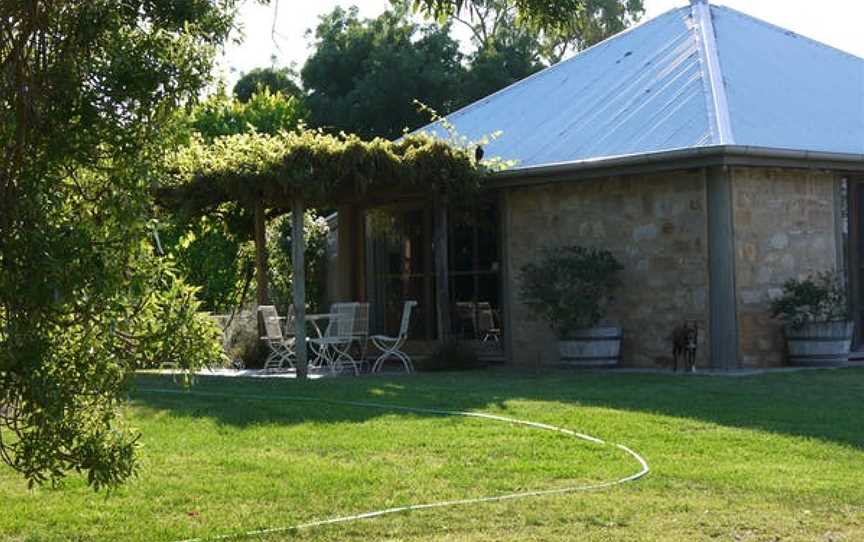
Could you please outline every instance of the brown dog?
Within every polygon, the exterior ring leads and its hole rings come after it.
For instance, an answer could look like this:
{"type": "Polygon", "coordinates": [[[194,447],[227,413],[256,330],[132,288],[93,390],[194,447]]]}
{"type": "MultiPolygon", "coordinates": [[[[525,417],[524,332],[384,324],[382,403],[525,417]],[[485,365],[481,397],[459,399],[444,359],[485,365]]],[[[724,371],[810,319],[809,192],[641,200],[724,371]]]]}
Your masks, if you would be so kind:
{"type": "Polygon", "coordinates": [[[673,371],[677,372],[679,357],[683,357],[683,368],[687,369],[691,372],[695,372],[696,356],[698,345],[698,322],[692,322],[692,328],[689,323],[685,322],[684,324],[674,329],[672,334],[673,350],[673,371]]]}

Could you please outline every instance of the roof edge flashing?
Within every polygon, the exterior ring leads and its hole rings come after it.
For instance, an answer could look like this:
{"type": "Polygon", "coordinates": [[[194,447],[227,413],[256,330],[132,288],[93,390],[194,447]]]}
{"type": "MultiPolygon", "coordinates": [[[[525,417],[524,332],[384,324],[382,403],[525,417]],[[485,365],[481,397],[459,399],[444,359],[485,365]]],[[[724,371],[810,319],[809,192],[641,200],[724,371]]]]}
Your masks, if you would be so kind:
{"type": "Polygon", "coordinates": [[[493,177],[501,179],[520,177],[526,178],[588,170],[600,170],[617,166],[633,166],[662,163],[670,164],[670,168],[677,167],[677,163],[683,160],[698,159],[716,159],[720,165],[729,165],[729,159],[740,158],[773,159],[797,162],[805,167],[812,167],[812,162],[830,162],[836,164],[854,165],[856,170],[864,170],[864,154],[817,151],[764,147],[745,145],[715,145],[711,146],[668,150],[642,154],[603,157],[602,158],[510,169],[494,173],[493,177]]]}
{"type": "Polygon", "coordinates": [[[709,0],[691,0],[691,10],[694,22],[699,28],[706,81],[711,95],[711,113],[716,124],[717,144],[722,145],[734,145],[735,143],[723,73],[720,61],[710,4],[709,0]]]}

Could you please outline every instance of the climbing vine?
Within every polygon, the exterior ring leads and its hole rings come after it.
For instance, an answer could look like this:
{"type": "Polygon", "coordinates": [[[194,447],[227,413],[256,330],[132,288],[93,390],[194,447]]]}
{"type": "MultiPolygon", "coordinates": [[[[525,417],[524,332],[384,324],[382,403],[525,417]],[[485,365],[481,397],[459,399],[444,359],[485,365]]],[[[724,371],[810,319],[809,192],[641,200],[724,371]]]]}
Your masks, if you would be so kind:
{"type": "Polygon", "coordinates": [[[455,203],[471,199],[479,192],[490,169],[476,160],[472,148],[457,146],[428,134],[410,134],[395,142],[379,139],[365,141],[354,135],[343,134],[333,135],[303,128],[276,134],[249,133],[218,138],[211,143],[196,139],[176,153],[172,162],[173,177],[159,191],[160,199],[169,206],[199,212],[228,201],[251,203],[261,198],[270,207],[288,206],[293,198],[300,196],[312,205],[329,205],[386,197],[395,193],[430,194],[437,190],[455,203]]]}

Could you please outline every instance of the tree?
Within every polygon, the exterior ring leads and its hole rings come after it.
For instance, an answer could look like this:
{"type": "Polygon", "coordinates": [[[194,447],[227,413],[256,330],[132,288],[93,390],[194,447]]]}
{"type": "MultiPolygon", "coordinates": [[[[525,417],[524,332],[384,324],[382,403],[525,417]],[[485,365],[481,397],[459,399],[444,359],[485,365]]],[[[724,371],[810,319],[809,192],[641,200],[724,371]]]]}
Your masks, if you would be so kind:
{"type": "Polygon", "coordinates": [[[340,8],[322,17],[315,33],[315,51],[301,70],[303,84],[307,92],[306,103],[310,112],[310,124],[333,132],[346,131],[367,138],[378,136],[391,139],[400,136],[404,128],[414,128],[427,124],[428,118],[413,105],[416,99],[440,111],[451,111],[460,104],[459,85],[464,73],[458,44],[449,35],[449,27],[419,26],[411,22],[406,8],[398,6],[375,19],[360,20],[356,8],[346,11],[340,8]]]}
{"type": "Polygon", "coordinates": [[[244,103],[249,101],[254,93],[266,89],[273,93],[280,93],[288,97],[301,98],[303,93],[297,82],[297,73],[289,67],[283,68],[256,68],[245,74],[238,80],[233,89],[233,93],[236,99],[244,103]]]}
{"type": "MultiPolygon", "coordinates": [[[[243,291],[254,273],[254,251],[242,249],[252,238],[252,212],[235,204],[222,204],[207,216],[191,221],[181,215],[170,216],[163,230],[163,239],[165,248],[176,260],[178,267],[192,284],[200,288],[198,295],[204,306],[210,311],[230,311],[242,303],[243,291]]],[[[200,137],[209,143],[219,137],[254,132],[273,135],[283,130],[296,129],[305,118],[306,113],[297,98],[265,89],[253,93],[246,102],[231,98],[221,91],[195,106],[190,113],[181,118],[182,129],[191,137],[200,137]]]]}
{"type": "Polygon", "coordinates": [[[32,483],[57,480],[70,470],[83,471],[94,488],[119,484],[134,472],[137,434],[123,424],[117,413],[131,370],[146,364],[169,360],[189,369],[219,357],[218,329],[199,315],[194,289],[187,286],[153,242],[151,186],[161,177],[164,148],[174,145],[176,133],[170,120],[177,108],[195,99],[210,77],[215,46],[225,39],[232,25],[235,0],[179,2],[172,0],[74,0],[51,2],[0,2],[0,205],[0,457],[32,483]]]}
{"type": "Polygon", "coordinates": [[[492,94],[543,69],[544,65],[539,58],[537,40],[527,32],[516,32],[502,28],[496,30],[498,38],[489,38],[485,44],[478,47],[469,57],[469,68],[464,78],[460,89],[462,105],[467,105],[492,94]]]}
{"type": "MultiPolygon", "coordinates": [[[[181,215],[173,216],[163,236],[164,246],[175,258],[179,268],[191,283],[199,287],[199,297],[207,309],[215,311],[230,311],[242,303],[244,291],[254,272],[254,249],[251,245],[253,225],[251,211],[233,203],[225,203],[201,218],[190,221],[181,215]]],[[[297,98],[264,89],[254,93],[245,103],[219,92],[195,107],[183,120],[186,130],[208,142],[227,136],[253,132],[274,135],[284,130],[295,130],[304,121],[306,113],[297,98]]],[[[285,310],[291,303],[292,274],[291,270],[290,219],[284,216],[272,221],[269,228],[269,283],[273,302],[285,310]]],[[[324,289],[323,271],[327,233],[326,222],[310,209],[305,217],[307,249],[307,291],[312,309],[317,309],[323,299],[324,289]]]]}
{"type": "MultiPolygon", "coordinates": [[[[511,0],[507,2],[516,10],[518,23],[538,31],[545,32],[552,36],[564,36],[579,30],[585,44],[598,41],[596,35],[589,36],[596,29],[608,35],[625,28],[643,13],[643,0],[557,0],[553,2],[546,0],[511,0]]],[[[485,9],[491,3],[487,0],[416,0],[412,3],[420,10],[440,21],[445,21],[453,17],[470,14],[473,9],[485,9]]]]}
{"type": "Polygon", "coordinates": [[[428,9],[437,10],[444,20],[452,20],[470,29],[476,50],[480,52],[493,48],[501,50],[512,49],[528,51],[548,65],[557,63],[569,53],[583,49],[627,28],[644,13],[643,0],[568,0],[556,3],[536,3],[530,0],[471,0],[462,2],[441,0],[437,2],[420,2],[428,9]],[[561,5],[570,6],[561,10],[561,5]],[[449,6],[449,11],[440,11],[449,6]]]}
{"type": "Polygon", "coordinates": [[[255,92],[245,101],[230,98],[223,92],[219,92],[196,106],[185,120],[188,129],[209,141],[218,137],[248,133],[252,131],[273,135],[282,130],[292,130],[305,120],[307,113],[298,98],[273,91],[267,88],[255,92]]]}

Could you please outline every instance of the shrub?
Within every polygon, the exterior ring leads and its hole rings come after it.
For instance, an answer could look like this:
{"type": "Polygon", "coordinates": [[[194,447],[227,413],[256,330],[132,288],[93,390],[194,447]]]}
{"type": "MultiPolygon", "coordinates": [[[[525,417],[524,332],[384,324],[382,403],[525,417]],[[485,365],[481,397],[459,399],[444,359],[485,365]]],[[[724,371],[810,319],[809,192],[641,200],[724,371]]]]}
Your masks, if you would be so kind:
{"type": "Polygon", "coordinates": [[[254,302],[243,307],[238,307],[234,313],[217,315],[213,318],[218,321],[223,334],[223,346],[225,353],[226,366],[237,367],[255,367],[262,364],[266,351],[259,337],[257,309],[254,302]]]}
{"type": "Polygon", "coordinates": [[[782,295],[771,302],[770,308],[773,316],[789,324],[794,328],[799,328],[808,323],[839,321],[847,320],[850,316],[846,295],[844,282],[836,272],[830,271],[811,275],[802,280],[790,279],[784,283],[782,295]]]}
{"type": "MultiPolygon", "coordinates": [[[[287,312],[288,307],[293,304],[293,268],[291,260],[292,252],[292,221],[290,213],[277,218],[268,224],[268,250],[269,292],[272,303],[276,305],[282,314],[287,312]]],[[[325,301],[327,269],[327,244],[330,231],[326,219],[313,211],[307,211],[304,218],[305,244],[305,261],[307,312],[320,312],[325,301]]]]}
{"type": "Polygon", "coordinates": [[[619,282],[617,273],[624,268],[609,251],[575,246],[560,248],[546,248],[538,261],[522,266],[520,280],[522,298],[535,315],[547,321],[557,332],[560,338],[565,339],[578,329],[594,327],[605,317],[612,292],[619,282]]]}

